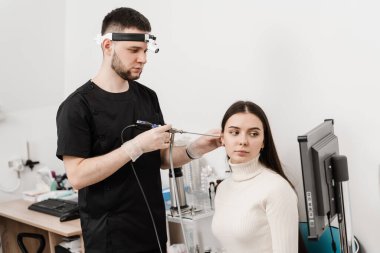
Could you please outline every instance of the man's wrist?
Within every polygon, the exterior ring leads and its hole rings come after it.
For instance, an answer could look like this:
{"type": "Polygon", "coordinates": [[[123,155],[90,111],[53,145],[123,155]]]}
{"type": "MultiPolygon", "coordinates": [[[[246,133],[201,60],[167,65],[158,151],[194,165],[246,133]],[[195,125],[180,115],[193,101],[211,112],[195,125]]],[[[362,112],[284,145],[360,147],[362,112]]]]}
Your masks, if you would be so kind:
{"type": "Polygon", "coordinates": [[[126,142],[121,146],[122,148],[127,154],[131,159],[134,163],[143,153],[143,151],[140,146],[137,140],[131,140],[126,142]]]}
{"type": "Polygon", "coordinates": [[[191,142],[188,146],[187,144],[185,151],[188,157],[192,160],[201,158],[202,156],[201,154],[197,154],[194,149],[192,145],[192,144],[191,142]]]}

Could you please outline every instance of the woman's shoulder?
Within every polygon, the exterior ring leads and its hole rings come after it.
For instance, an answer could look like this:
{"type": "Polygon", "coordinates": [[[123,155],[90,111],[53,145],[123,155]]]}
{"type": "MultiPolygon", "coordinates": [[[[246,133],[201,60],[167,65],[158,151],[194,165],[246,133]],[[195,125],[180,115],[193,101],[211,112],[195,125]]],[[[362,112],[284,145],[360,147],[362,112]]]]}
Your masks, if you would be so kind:
{"type": "Polygon", "coordinates": [[[262,173],[263,178],[264,178],[267,183],[269,192],[279,192],[288,193],[290,192],[295,193],[294,190],[288,181],[276,172],[268,168],[265,168],[262,173]]]}

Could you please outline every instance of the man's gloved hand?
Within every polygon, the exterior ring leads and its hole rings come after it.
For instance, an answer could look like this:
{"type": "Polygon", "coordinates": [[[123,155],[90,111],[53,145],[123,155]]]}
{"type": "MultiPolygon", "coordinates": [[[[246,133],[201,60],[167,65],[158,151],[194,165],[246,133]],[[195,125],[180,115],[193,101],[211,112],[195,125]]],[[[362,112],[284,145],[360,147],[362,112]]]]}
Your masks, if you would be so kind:
{"type": "Polygon", "coordinates": [[[136,161],[138,157],[144,153],[149,152],[156,150],[168,148],[170,144],[170,133],[168,132],[171,128],[171,125],[163,125],[165,126],[160,126],[149,130],[142,133],[131,140],[124,143],[122,147],[133,161],[136,161]]]}
{"type": "Polygon", "coordinates": [[[206,136],[202,136],[198,138],[192,142],[187,145],[186,152],[190,159],[196,159],[200,158],[205,154],[221,146],[221,130],[219,129],[212,129],[214,130],[209,130],[206,134],[214,135],[219,137],[206,136]]]}

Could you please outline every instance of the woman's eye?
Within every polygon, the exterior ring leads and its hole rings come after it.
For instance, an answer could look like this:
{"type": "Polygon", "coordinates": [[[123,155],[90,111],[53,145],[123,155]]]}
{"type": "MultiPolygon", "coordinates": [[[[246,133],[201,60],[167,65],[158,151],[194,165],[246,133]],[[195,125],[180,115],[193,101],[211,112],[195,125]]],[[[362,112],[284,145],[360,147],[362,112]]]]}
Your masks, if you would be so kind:
{"type": "Polygon", "coordinates": [[[252,132],[251,131],[250,136],[253,137],[259,136],[259,133],[257,132],[252,132]]]}
{"type": "Polygon", "coordinates": [[[238,135],[240,133],[237,131],[230,131],[230,134],[234,136],[238,135]]]}

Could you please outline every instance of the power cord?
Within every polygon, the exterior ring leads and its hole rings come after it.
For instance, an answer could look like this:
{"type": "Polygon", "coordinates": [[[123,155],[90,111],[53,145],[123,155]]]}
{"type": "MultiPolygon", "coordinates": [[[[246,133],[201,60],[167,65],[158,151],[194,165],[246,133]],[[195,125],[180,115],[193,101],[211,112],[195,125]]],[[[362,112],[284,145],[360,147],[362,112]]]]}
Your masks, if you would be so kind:
{"type": "MultiPolygon", "coordinates": [[[[332,244],[331,244],[333,252],[336,253],[337,248],[336,245],[333,234],[331,226],[331,222],[330,219],[332,218],[331,215],[331,209],[332,211],[331,202],[331,198],[332,192],[331,194],[330,189],[331,188],[327,187],[328,193],[328,197],[329,211],[327,213],[327,218],[330,232],[332,241],[332,244]]],[[[326,182],[328,186],[329,183],[326,178],[326,182]]],[[[331,165],[329,168],[331,169],[331,165]]]]}
{"type": "Polygon", "coordinates": [[[332,244],[331,244],[333,252],[336,253],[337,248],[336,245],[333,234],[330,220],[330,212],[328,212],[327,215],[329,228],[331,236],[332,242],[332,244]]]}

